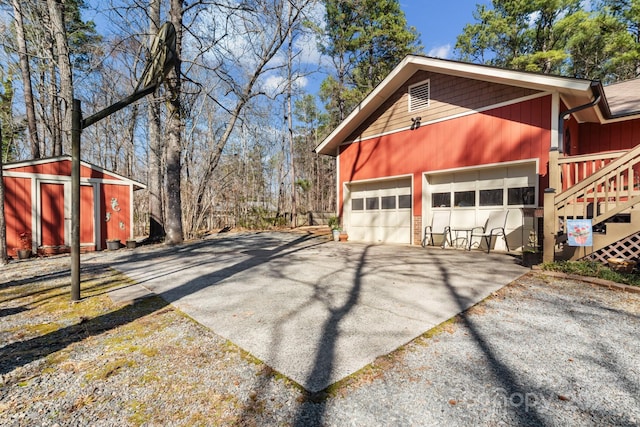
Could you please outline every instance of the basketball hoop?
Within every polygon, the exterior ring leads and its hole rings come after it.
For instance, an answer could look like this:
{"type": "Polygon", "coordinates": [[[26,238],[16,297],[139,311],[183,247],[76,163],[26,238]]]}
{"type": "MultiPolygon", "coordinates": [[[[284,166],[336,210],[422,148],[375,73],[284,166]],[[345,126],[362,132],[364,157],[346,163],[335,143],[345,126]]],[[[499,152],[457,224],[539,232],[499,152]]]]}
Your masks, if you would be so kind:
{"type": "Polygon", "coordinates": [[[169,22],[165,22],[159,30],[152,43],[150,50],[150,54],[143,72],[136,87],[135,92],[143,92],[151,88],[156,88],[163,80],[174,65],[177,57],[175,50],[176,46],[176,33],[173,24],[169,22]]]}
{"type": "Polygon", "coordinates": [[[177,61],[176,46],[176,34],[174,26],[169,22],[165,22],[154,39],[150,51],[150,55],[142,75],[133,94],[90,116],[81,122],[81,130],[114,113],[149,94],[153,93],[177,61]]]}
{"type": "Polygon", "coordinates": [[[72,112],[73,121],[72,130],[72,168],[71,179],[72,197],[71,220],[73,228],[71,235],[71,301],[80,301],[80,164],[80,146],[82,130],[104,118],[116,112],[149,94],[153,93],[163,80],[167,74],[176,63],[178,58],[176,51],[176,33],[173,24],[166,22],[160,29],[153,41],[146,66],[133,94],[92,115],[85,119],[82,118],[81,105],[79,100],[74,98],[72,112]]]}

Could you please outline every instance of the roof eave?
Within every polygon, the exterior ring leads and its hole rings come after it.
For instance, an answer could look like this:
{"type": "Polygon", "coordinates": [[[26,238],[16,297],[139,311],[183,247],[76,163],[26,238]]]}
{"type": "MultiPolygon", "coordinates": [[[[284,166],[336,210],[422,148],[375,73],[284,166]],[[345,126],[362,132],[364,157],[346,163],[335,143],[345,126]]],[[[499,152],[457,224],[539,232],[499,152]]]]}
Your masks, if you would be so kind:
{"type": "Polygon", "coordinates": [[[421,56],[409,55],[402,60],[392,71],[315,149],[316,153],[332,156],[336,156],[339,145],[371,114],[394,92],[417,71],[422,70],[444,73],[460,77],[472,78],[486,81],[544,91],[569,93],[575,96],[587,96],[591,95],[593,81],[503,69],[484,65],[474,64],[421,56]]]}

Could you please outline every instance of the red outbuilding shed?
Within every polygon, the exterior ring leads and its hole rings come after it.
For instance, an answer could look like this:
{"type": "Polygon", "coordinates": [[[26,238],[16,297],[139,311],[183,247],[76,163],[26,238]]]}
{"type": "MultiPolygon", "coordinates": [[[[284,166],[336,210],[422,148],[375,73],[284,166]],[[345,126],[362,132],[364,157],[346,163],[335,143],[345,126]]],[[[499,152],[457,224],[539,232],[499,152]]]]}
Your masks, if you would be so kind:
{"type": "MultiPolygon", "coordinates": [[[[16,249],[22,245],[21,236],[31,236],[31,248],[34,253],[49,254],[68,252],[71,241],[71,156],[63,156],[51,158],[3,164],[3,178],[5,189],[5,213],[7,229],[7,249],[10,256],[16,256],[16,249]]],[[[107,240],[119,240],[123,243],[129,239],[133,239],[133,191],[145,188],[144,184],[86,162],[81,162],[80,180],[81,208],[80,240],[82,252],[105,249],[107,240]]]]}

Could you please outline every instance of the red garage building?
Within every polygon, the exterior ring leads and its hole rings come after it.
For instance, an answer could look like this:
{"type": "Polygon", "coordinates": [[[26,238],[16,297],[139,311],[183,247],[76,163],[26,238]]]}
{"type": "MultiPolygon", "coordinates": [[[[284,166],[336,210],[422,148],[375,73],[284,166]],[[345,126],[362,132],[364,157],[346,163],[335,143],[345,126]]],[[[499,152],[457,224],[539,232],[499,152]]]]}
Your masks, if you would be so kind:
{"type": "MultiPolygon", "coordinates": [[[[359,104],[316,149],[317,153],[334,156],[337,164],[338,213],[350,240],[379,243],[420,244],[435,215],[448,217],[450,228],[466,230],[485,224],[491,213],[509,214],[505,227],[506,239],[496,239],[494,248],[524,250],[532,232],[544,241],[546,259],[553,259],[555,255],[574,258],[592,252],[599,260],[611,256],[640,257],[640,79],[605,86],[595,81],[516,71],[481,65],[409,55],[359,104]],[[593,246],[579,251],[564,244],[567,237],[566,220],[590,220],[594,228],[593,246]],[[537,219],[544,213],[544,232],[537,219]]],[[[471,237],[471,243],[482,246],[482,240],[471,237]]]]}
{"type": "MultiPolygon", "coordinates": [[[[3,165],[3,178],[5,189],[5,212],[7,228],[7,249],[10,256],[16,256],[16,249],[22,246],[21,237],[31,236],[31,251],[43,254],[51,254],[69,251],[71,239],[71,156],[59,157],[12,163],[3,165]]],[[[143,184],[85,162],[81,162],[80,178],[81,210],[80,239],[82,251],[92,251],[106,248],[106,240],[118,239],[122,242],[133,238],[133,191],[145,188],[143,184]]]]}

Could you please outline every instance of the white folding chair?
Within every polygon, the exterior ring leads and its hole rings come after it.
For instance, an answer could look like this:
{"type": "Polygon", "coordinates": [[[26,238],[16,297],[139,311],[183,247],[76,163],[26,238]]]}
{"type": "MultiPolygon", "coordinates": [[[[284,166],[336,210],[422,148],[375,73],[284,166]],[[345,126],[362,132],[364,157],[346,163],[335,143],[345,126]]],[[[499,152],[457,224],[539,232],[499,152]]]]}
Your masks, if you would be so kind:
{"type": "Polygon", "coordinates": [[[508,210],[503,210],[501,211],[494,211],[490,212],[489,216],[484,226],[478,226],[473,228],[470,236],[468,250],[471,250],[472,243],[474,237],[479,237],[484,238],[487,246],[487,253],[489,253],[491,248],[491,244],[493,236],[502,236],[508,252],[509,250],[508,242],[507,240],[505,230],[508,212],[508,210]]]}
{"type": "Polygon", "coordinates": [[[433,235],[442,235],[442,242],[441,246],[444,248],[447,243],[451,244],[451,230],[449,222],[450,222],[450,211],[434,211],[432,218],[431,225],[425,226],[424,235],[422,242],[422,246],[425,247],[430,243],[433,247],[434,243],[433,235]]]}

